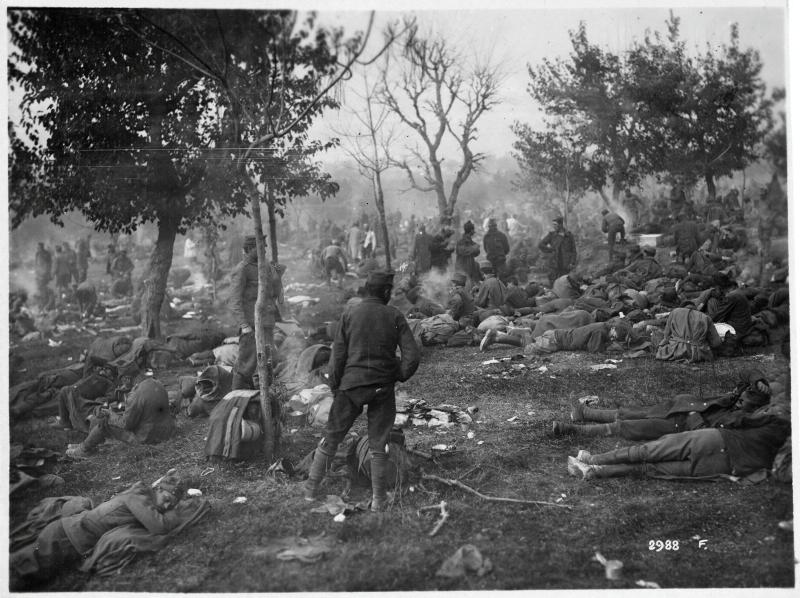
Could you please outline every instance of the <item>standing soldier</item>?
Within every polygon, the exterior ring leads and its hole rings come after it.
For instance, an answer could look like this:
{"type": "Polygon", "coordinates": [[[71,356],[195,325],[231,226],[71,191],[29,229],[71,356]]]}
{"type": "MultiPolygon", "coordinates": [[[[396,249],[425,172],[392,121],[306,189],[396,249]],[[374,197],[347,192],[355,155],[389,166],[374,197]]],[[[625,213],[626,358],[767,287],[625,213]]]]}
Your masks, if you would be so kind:
{"type": "Polygon", "coordinates": [[[134,265],[127,254],[127,250],[121,249],[116,255],[111,265],[112,287],[112,293],[116,296],[120,296],[131,295],[133,290],[132,279],[132,273],[134,269],[134,265]]]}
{"type": "Polygon", "coordinates": [[[492,265],[494,272],[499,279],[503,280],[506,275],[506,257],[510,251],[510,247],[507,236],[497,228],[497,222],[495,218],[490,218],[488,222],[488,229],[483,238],[483,246],[486,254],[486,258],[492,265]]]}
{"type": "MultiPolygon", "coordinates": [[[[256,236],[246,236],[243,245],[243,258],[234,271],[232,277],[230,304],[231,310],[239,325],[239,353],[232,372],[232,390],[254,388],[253,377],[257,370],[257,355],[255,337],[255,308],[259,286],[256,236]]],[[[280,296],[282,267],[267,263],[267,296],[264,302],[261,321],[265,334],[268,352],[272,350],[275,323],[278,318],[278,308],[275,300],[280,296]]]]}
{"type": "Polygon", "coordinates": [[[78,270],[78,261],[77,254],[67,242],[63,242],[63,251],[67,260],[71,281],[78,282],[79,275],[78,270]]]}
{"type": "Polygon", "coordinates": [[[305,500],[314,500],[330,459],[335,455],[338,446],[366,405],[367,411],[372,489],[371,511],[382,511],[387,505],[386,473],[388,458],[386,450],[395,417],[395,383],[407,381],[415,372],[420,362],[420,352],[406,319],[398,309],[388,305],[393,285],[393,272],[373,271],[368,276],[365,288],[367,297],[344,312],[340,319],[330,358],[330,384],[334,397],[324,437],[316,450],[305,487],[305,500]],[[401,354],[400,360],[395,355],[399,346],[401,354]]]}
{"type": "Polygon", "coordinates": [[[577,260],[577,251],[573,234],[565,229],[563,218],[559,216],[552,221],[552,230],[539,242],[538,249],[549,256],[548,270],[548,276],[551,287],[556,279],[568,273],[575,267],[577,260]]]}
{"type": "Polygon", "coordinates": [[[601,229],[603,233],[607,233],[607,237],[609,253],[609,263],[613,262],[615,242],[618,232],[620,236],[620,244],[626,243],[625,234],[625,221],[616,213],[604,208],[601,212],[602,218],[602,222],[601,229]]]}
{"type": "Polygon", "coordinates": [[[363,253],[363,258],[366,259],[373,257],[377,246],[377,239],[372,224],[368,222],[364,226],[364,236],[362,245],[363,253]]]}
{"type": "Polygon", "coordinates": [[[57,305],[61,304],[65,295],[70,287],[71,277],[71,272],[68,258],[65,254],[61,245],[56,245],[55,250],[56,251],[53,270],[55,279],[56,293],[56,301],[57,305]]]}
{"type": "Polygon", "coordinates": [[[335,277],[338,288],[342,288],[342,281],[348,266],[346,253],[340,246],[340,240],[334,238],[329,245],[323,250],[321,255],[322,267],[325,273],[328,287],[330,287],[332,279],[335,277]]]}
{"type": "Polygon", "coordinates": [[[360,248],[362,240],[361,231],[359,224],[356,220],[348,231],[348,248],[350,256],[350,260],[356,264],[361,259],[361,253],[360,248]]]}
{"type": "Polygon", "coordinates": [[[52,278],[53,261],[52,256],[45,247],[43,242],[39,242],[35,257],[35,271],[38,297],[40,308],[44,311],[50,302],[51,294],[49,283],[52,278]]]}
{"type": "Polygon", "coordinates": [[[77,268],[78,278],[77,282],[80,283],[86,281],[88,270],[89,260],[91,259],[90,242],[90,237],[83,237],[77,243],[77,268]]]}
{"type": "Polygon", "coordinates": [[[463,234],[456,244],[456,257],[455,270],[466,275],[470,288],[476,283],[482,280],[479,267],[475,258],[480,254],[480,247],[472,238],[475,231],[474,225],[470,219],[463,226],[463,234]]]}
{"type": "Polygon", "coordinates": [[[644,204],[640,197],[636,194],[632,193],[630,189],[626,189],[624,198],[623,198],[622,203],[624,208],[631,220],[631,225],[633,229],[639,225],[640,214],[641,210],[645,208],[644,204]]]}
{"type": "Polygon", "coordinates": [[[431,247],[433,240],[432,236],[428,234],[424,223],[420,223],[418,233],[415,237],[410,258],[415,262],[415,272],[419,277],[431,270],[431,247]]]}

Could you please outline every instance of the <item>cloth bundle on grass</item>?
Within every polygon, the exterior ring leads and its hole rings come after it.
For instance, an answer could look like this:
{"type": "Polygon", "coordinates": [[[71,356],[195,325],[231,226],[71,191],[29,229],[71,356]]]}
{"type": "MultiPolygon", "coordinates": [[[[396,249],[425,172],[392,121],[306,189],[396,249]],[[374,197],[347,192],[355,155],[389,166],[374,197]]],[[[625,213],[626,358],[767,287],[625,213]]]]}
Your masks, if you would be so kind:
{"type": "Polygon", "coordinates": [[[12,419],[21,418],[27,416],[44,416],[58,414],[58,405],[55,394],[62,388],[77,383],[81,378],[84,368],[83,364],[79,363],[69,367],[42,372],[36,379],[17,384],[9,389],[9,412],[12,419]]]}
{"type": "Polygon", "coordinates": [[[276,374],[277,380],[283,384],[289,392],[297,392],[304,389],[327,383],[326,372],[331,350],[329,345],[321,344],[315,344],[303,349],[295,360],[282,363],[276,374]]]}
{"type": "MultiPolygon", "coordinates": [[[[191,401],[187,409],[188,417],[209,416],[221,399],[231,391],[232,374],[220,366],[213,365],[204,369],[192,384],[191,401]]],[[[180,379],[182,395],[184,390],[184,381],[180,379]]]]}
{"type": "Polygon", "coordinates": [[[252,458],[261,452],[262,442],[260,433],[256,435],[254,425],[260,430],[261,418],[259,395],[259,390],[234,390],[229,393],[218,403],[209,416],[209,424],[204,451],[206,456],[236,460],[252,458]]]}

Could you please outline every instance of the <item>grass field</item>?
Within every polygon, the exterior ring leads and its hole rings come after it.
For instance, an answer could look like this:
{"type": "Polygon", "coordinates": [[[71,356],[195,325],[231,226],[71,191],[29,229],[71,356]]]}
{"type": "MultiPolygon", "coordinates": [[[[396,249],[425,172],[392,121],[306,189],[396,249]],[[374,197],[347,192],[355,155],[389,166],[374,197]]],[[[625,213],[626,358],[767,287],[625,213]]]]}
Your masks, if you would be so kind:
{"type": "MultiPolygon", "coordinates": [[[[548,358],[515,360],[527,367],[502,377],[508,363],[481,365],[488,358],[514,355],[516,350],[496,344],[485,354],[474,348],[425,347],[419,372],[401,389],[433,406],[444,403],[479,407],[471,428],[406,428],[406,445],[425,453],[435,444],[454,445],[455,449],[428,460],[415,457],[409,486],[395,495],[393,508],[384,513],[357,512],[338,524],[331,515],[314,513],[302,499],[301,479],[267,471],[269,464],[262,461],[221,464],[207,462],[202,452],[207,421],[180,418],[177,437],[157,446],[131,447],[108,441],[90,461],[59,461],[52,469],[66,481],[60,490],[25,489],[9,501],[12,528],[44,496],[63,494],[90,496],[97,504],[138,480],[150,482],[174,466],[212,503],[212,512],[195,526],[184,531],[157,555],[141,557],[117,574],[103,579],[68,570],[39,589],[44,591],[241,592],[636,588],[639,580],[654,582],[663,588],[794,587],[793,535],[778,528],[778,522],[792,517],[792,486],[768,481],[752,486],[723,482],[674,482],[636,478],[581,481],[567,475],[566,458],[582,447],[595,452],[629,444],[618,438],[553,437],[549,432],[553,419],[568,420],[570,400],[587,395],[599,395],[601,405],[650,405],[682,392],[710,395],[732,390],[739,370],[756,366],[775,378],[790,366],[777,349],[695,366],[647,359],[624,360],[616,369],[593,372],[588,366],[602,362],[609,356],[580,353],[558,353],[548,358]],[[442,562],[464,544],[472,544],[494,563],[491,573],[451,579],[435,576],[442,562]],[[321,533],[333,546],[323,559],[310,565],[276,559],[274,543],[289,537],[313,538],[321,533]],[[458,481],[488,496],[551,502],[555,506],[486,501],[464,490],[422,477],[427,474],[458,481]],[[621,580],[606,581],[603,567],[593,559],[595,552],[624,563],[621,580]],[[429,535],[438,518],[438,510],[417,510],[446,500],[449,517],[436,535],[429,535]],[[678,550],[649,550],[650,541],[677,541],[678,550]],[[242,495],[248,500],[243,504],[233,504],[242,495]]],[[[75,362],[92,337],[72,336],[56,349],[32,342],[16,349],[31,377],[39,371],[75,362]]],[[[48,428],[43,420],[25,420],[11,427],[11,441],[60,450],[81,437],[48,428]]],[[[321,430],[305,427],[282,434],[281,455],[296,463],[314,447],[321,430]]],[[[156,373],[169,388],[179,375],[197,372],[188,366],[156,373]]],[[[330,477],[324,485],[329,494],[343,491],[343,479],[330,477]]],[[[368,498],[369,488],[353,487],[352,501],[368,498]]],[[[355,430],[365,432],[363,420],[355,430]]]]}
{"type": "MultiPolygon", "coordinates": [[[[58,463],[56,472],[67,481],[62,493],[90,496],[97,504],[139,479],[152,481],[170,467],[177,467],[214,505],[210,515],[155,556],[142,558],[111,578],[94,578],[68,571],[42,589],[49,591],[299,591],[454,590],[635,587],[636,580],[654,581],[662,587],[735,587],[794,586],[791,534],[778,529],[777,522],[792,517],[791,486],[768,482],[748,487],[726,482],[675,482],[630,478],[580,482],[566,473],[566,457],[584,447],[596,452],[626,443],[615,438],[552,438],[549,433],[550,421],[568,417],[569,400],[589,394],[599,395],[603,404],[650,404],[679,392],[715,393],[732,388],[736,372],[755,365],[775,374],[787,366],[781,355],[770,361],[751,356],[692,366],[641,359],[623,362],[616,370],[589,371],[588,365],[602,361],[601,355],[557,354],[540,374],[538,362],[522,361],[531,367],[507,381],[486,378],[503,365],[480,365],[486,358],[514,354],[498,347],[485,354],[469,348],[426,348],[420,372],[402,388],[433,406],[442,403],[478,406],[473,440],[458,425],[448,430],[410,428],[406,433],[406,445],[426,452],[436,443],[455,444],[455,450],[428,461],[418,458],[411,489],[396,497],[394,507],[384,514],[356,513],[340,524],[327,515],[312,513],[301,498],[300,481],[279,474],[267,475],[267,462],[217,465],[211,474],[200,475],[209,466],[202,453],[206,421],[181,418],[178,437],[159,446],[133,448],[109,441],[91,461],[58,463]],[[267,547],[277,539],[294,536],[310,537],[322,533],[336,539],[334,549],[319,563],[307,565],[270,559],[267,547]],[[452,580],[434,576],[442,561],[463,544],[472,543],[495,564],[492,573],[452,580]],[[419,478],[425,473],[458,480],[489,496],[556,502],[571,508],[487,502],[462,490],[419,478]],[[621,581],[606,581],[602,566],[591,559],[596,551],[625,563],[621,581]],[[436,536],[429,537],[439,512],[416,509],[445,500],[450,516],[436,536]],[[650,540],[678,540],[678,551],[649,551],[650,540]],[[232,504],[237,496],[247,496],[246,504],[232,504]]],[[[62,450],[70,438],[45,426],[41,420],[29,420],[12,429],[12,440],[62,450]]],[[[307,427],[282,437],[282,454],[296,463],[313,447],[319,430],[307,427]]],[[[18,522],[36,501],[54,491],[28,490],[11,501],[11,524],[18,522]]],[[[341,491],[341,479],[326,481],[329,493],[341,491]]],[[[165,382],[185,370],[159,373],[165,382]]],[[[355,498],[366,498],[368,488],[354,488],[355,498]]]]}

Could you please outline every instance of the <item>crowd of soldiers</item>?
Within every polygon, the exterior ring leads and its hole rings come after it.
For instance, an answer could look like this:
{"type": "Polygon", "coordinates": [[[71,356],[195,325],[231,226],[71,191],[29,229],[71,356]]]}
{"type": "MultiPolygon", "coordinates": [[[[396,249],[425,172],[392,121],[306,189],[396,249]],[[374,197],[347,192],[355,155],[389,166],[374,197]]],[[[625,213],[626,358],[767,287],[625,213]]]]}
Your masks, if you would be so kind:
{"type": "MultiPolygon", "coordinates": [[[[84,306],[88,307],[87,299],[89,295],[97,293],[93,283],[87,281],[89,266],[93,256],[90,246],[92,237],[87,236],[76,240],[74,249],[67,241],[55,245],[53,251],[47,248],[44,242],[39,242],[34,259],[37,305],[42,312],[60,307],[67,298],[77,298],[84,306]]],[[[110,287],[114,295],[119,297],[131,295],[133,288],[131,277],[134,266],[125,249],[116,250],[115,244],[109,244],[105,272],[110,278],[110,287]]]]}

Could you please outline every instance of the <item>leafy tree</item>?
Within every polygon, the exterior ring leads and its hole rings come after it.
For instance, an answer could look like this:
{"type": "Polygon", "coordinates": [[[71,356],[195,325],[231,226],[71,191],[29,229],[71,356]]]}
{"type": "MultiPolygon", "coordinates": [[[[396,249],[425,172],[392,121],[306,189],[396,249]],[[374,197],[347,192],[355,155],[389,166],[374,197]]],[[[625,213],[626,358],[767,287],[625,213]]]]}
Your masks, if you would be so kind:
{"type": "MultiPolygon", "coordinates": [[[[266,458],[271,461],[279,447],[280,429],[276,415],[279,406],[270,400],[271,366],[270,339],[266,338],[261,321],[261,307],[269,300],[267,287],[268,275],[260,202],[262,195],[267,198],[273,244],[273,260],[277,261],[276,215],[291,197],[316,192],[324,198],[333,194],[339,188],[308,159],[324,146],[308,139],[308,127],[324,108],[338,106],[329,93],[344,79],[363,56],[375,16],[371,14],[366,32],[346,39],[341,29],[330,31],[317,27],[313,13],[300,22],[297,13],[290,11],[172,11],[165,16],[162,11],[133,11],[125,25],[150,46],[177,58],[199,77],[221,107],[222,149],[233,168],[232,176],[244,186],[256,234],[259,275],[259,289],[255,312],[255,332],[266,458]],[[263,184],[263,195],[257,186],[263,184]]],[[[395,38],[392,29],[388,27],[380,55],[395,38]]]]}
{"type": "Polygon", "coordinates": [[[690,178],[705,180],[709,198],[716,197],[716,178],[723,176],[730,176],[734,170],[741,170],[758,156],[756,149],[770,129],[772,101],[765,95],[765,85],[760,76],[762,65],[758,52],[751,48],[742,49],[739,44],[738,25],[731,25],[729,43],[716,49],[708,46],[705,53],[695,61],[684,59],[683,68],[684,77],[680,96],[671,98],[670,119],[665,134],[666,168],[690,178]]]}
{"type": "Polygon", "coordinates": [[[567,136],[555,126],[545,132],[534,131],[526,124],[515,123],[513,129],[518,138],[514,145],[515,152],[514,156],[519,165],[521,174],[516,182],[516,186],[538,196],[544,187],[549,186],[561,197],[561,202],[548,202],[542,197],[537,198],[540,202],[544,200],[551,210],[563,214],[566,227],[573,206],[588,189],[601,188],[605,178],[603,169],[591,157],[587,148],[579,137],[567,136]]]}
{"type": "Polygon", "coordinates": [[[11,184],[9,200],[13,227],[27,218],[47,213],[55,224],[62,224],[61,215],[75,209],[83,213],[98,230],[131,232],[140,224],[155,220],[159,229],[146,283],[149,292],[142,324],[144,335],[160,337],[159,315],[170,267],[175,237],[211,213],[233,216],[243,210],[246,198],[240,185],[230,184],[221,202],[208,182],[207,152],[218,140],[217,131],[202,124],[213,118],[213,99],[198,75],[170,55],[148,45],[119,22],[124,10],[38,9],[8,11],[8,23],[13,49],[9,58],[9,82],[22,90],[22,135],[14,134],[11,184]]]}
{"type": "MultiPolygon", "coordinates": [[[[759,79],[761,64],[757,51],[740,49],[737,26],[732,26],[730,42],[717,53],[709,47],[704,55],[694,58],[688,55],[684,42],[680,38],[680,20],[670,15],[665,38],[660,32],[648,33],[641,42],[634,42],[629,50],[618,55],[590,43],[583,23],[571,33],[572,51],[568,59],[546,60],[535,69],[529,66],[529,94],[539,103],[548,119],[548,129],[562,139],[579,140],[579,144],[586,148],[591,185],[609,203],[604,187],[611,185],[611,199],[616,200],[621,190],[638,182],[646,175],[667,176],[687,181],[705,180],[710,197],[715,195],[717,178],[742,168],[756,156],[755,149],[770,124],[770,101],[764,97],[764,83],[759,79]]],[[[521,144],[534,147],[545,138],[537,139],[531,130],[517,125],[517,133],[521,144]]]]}
{"type": "MultiPolygon", "coordinates": [[[[616,200],[622,188],[634,184],[651,169],[649,158],[651,145],[642,126],[637,105],[631,92],[632,83],[628,67],[624,59],[589,42],[585,24],[581,23],[576,31],[570,31],[572,51],[568,59],[546,60],[536,68],[528,66],[529,78],[528,93],[542,108],[549,121],[550,137],[530,137],[531,130],[517,124],[516,129],[521,144],[535,148],[543,143],[551,143],[556,139],[569,140],[585,148],[586,154],[583,179],[609,203],[604,185],[611,183],[611,198],[616,200]]],[[[563,154],[565,148],[556,144],[555,150],[563,154]]]]}
{"type": "MultiPolygon", "coordinates": [[[[786,126],[786,114],[785,110],[779,110],[779,125],[770,132],[766,137],[764,141],[766,157],[770,160],[777,172],[785,179],[787,175],[787,155],[786,126]]],[[[773,91],[772,98],[773,102],[777,104],[785,100],[785,89],[781,88],[773,91]]]]}
{"type": "Polygon", "coordinates": [[[473,149],[477,134],[477,124],[481,117],[498,103],[498,92],[501,79],[498,68],[488,63],[475,65],[471,70],[462,66],[463,59],[452,50],[443,39],[426,39],[418,37],[415,31],[408,31],[400,56],[401,72],[397,86],[389,82],[393,77],[388,67],[383,69],[382,101],[405,125],[415,131],[422,143],[423,149],[411,148],[412,160],[393,159],[393,163],[405,171],[412,189],[436,193],[439,216],[443,223],[451,221],[461,187],[485,156],[473,149]],[[454,179],[447,191],[443,167],[443,142],[447,138],[456,143],[460,158],[454,179]],[[421,175],[415,174],[420,169],[421,175]]]}

